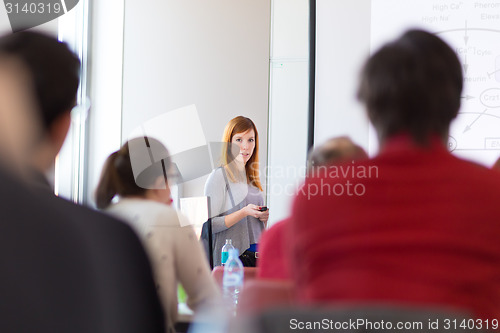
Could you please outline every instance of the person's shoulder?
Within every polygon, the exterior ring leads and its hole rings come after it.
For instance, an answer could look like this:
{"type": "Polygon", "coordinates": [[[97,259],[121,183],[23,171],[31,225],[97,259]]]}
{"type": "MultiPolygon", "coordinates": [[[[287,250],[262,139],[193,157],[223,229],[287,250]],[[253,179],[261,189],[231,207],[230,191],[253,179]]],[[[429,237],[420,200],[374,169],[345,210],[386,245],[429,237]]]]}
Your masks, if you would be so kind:
{"type": "Polygon", "coordinates": [[[206,189],[212,186],[218,186],[221,184],[225,184],[224,172],[223,167],[218,167],[211,172],[208,177],[205,184],[205,189],[206,189]]]}
{"type": "Polygon", "coordinates": [[[264,244],[271,243],[275,242],[276,238],[285,237],[286,229],[287,227],[290,223],[291,218],[286,218],[286,219],[279,221],[275,223],[270,227],[262,234],[261,243],[264,244]]]}
{"type": "Polygon", "coordinates": [[[132,237],[133,231],[126,223],[115,217],[82,205],[78,205],[63,198],[52,196],[52,205],[55,210],[67,217],[69,223],[74,225],[84,232],[88,232],[94,234],[109,235],[113,234],[117,240],[120,235],[132,237]]]}
{"type": "Polygon", "coordinates": [[[209,175],[207,181],[210,180],[215,180],[220,181],[224,179],[224,173],[225,171],[223,167],[218,167],[212,171],[209,175]]]}
{"type": "Polygon", "coordinates": [[[454,157],[456,166],[455,170],[464,175],[461,178],[463,182],[471,183],[471,186],[476,186],[485,189],[490,189],[500,191],[500,172],[488,168],[483,165],[479,164],[475,162],[454,157]]]}
{"type": "Polygon", "coordinates": [[[173,207],[169,205],[156,202],[153,202],[151,206],[155,209],[160,218],[159,219],[158,224],[161,226],[176,227],[180,228],[187,224],[187,218],[173,207]]]}
{"type": "Polygon", "coordinates": [[[110,207],[105,210],[115,216],[134,216],[142,219],[153,225],[162,226],[180,226],[181,222],[179,218],[180,213],[179,213],[170,205],[169,205],[151,200],[139,199],[122,199],[118,203],[110,205],[110,207]]]}
{"type": "Polygon", "coordinates": [[[81,236],[78,229],[74,227],[73,223],[67,223],[73,217],[64,210],[58,209],[56,203],[56,197],[44,188],[35,188],[13,175],[0,168],[0,181],[2,185],[0,188],[0,195],[4,209],[3,212],[3,220],[6,226],[10,225],[9,221],[15,221],[14,228],[28,228],[32,231],[36,229],[40,232],[36,237],[48,237],[51,239],[56,239],[58,235],[64,235],[65,239],[77,243],[81,236]]]}
{"type": "Polygon", "coordinates": [[[91,208],[82,205],[76,204],[64,198],[56,196],[51,195],[50,197],[51,203],[55,209],[65,213],[69,213],[73,214],[77,218],[82,219],[93,218],[87,221],[106,221],[112,223],[118,222],[116,220],[109,216],[105,214],[91,208]]]}
{"type": "Polygon", "coordinates": [[[289,217],[275,223],[270,227],[266,231],[266,233],[270,232],[275,233],[281,233],[287,226],[290,222],[291,218],[289,217]]]}

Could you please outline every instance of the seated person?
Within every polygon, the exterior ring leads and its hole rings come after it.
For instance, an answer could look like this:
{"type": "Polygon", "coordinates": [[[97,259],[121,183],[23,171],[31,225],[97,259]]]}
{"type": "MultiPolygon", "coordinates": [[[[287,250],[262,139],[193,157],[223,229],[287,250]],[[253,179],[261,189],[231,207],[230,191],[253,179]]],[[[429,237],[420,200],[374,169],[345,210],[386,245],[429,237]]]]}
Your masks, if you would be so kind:
{"type": "Polygon", "coordinates": [[[497,318],[500,311],[500,229],[499,216],[500,180],[493,171],[479,165],[453,156],[447,150],[449,126],[459,111],[463,84],[462,67],[455,51],[436,35],[419,30],[410,30],[394,41],[386,44],[369,58],[362,71],[358,94],[378,135],[381,149],[375,158],[354,164],[350,173],[309,177],[294,202],[291,220],[290,241],[293,245],[288,257],[294,264],[293,277],[298,286],[299,298],[304,302],[336,302],[366,304],[388,303],[427,307],[444,307],[470,313],[474,318],[489,319],[497,318]]]}
{"type": "Polygon", "coordinates": [[[172,330],[177,317],[177,287],[180,281],[187,294],[187,304],[190,308],[197,309],[204,305],[217,300],[218,290],[210,274],[210,270],[201,246],[191,225],[182,227],[180,217],[171,206],[172,202],[167,174],[171,165],[167,149],[158,140],[146,137],[132,139],[124,144],[121,149],[111,154],[105,163],[96,193],[96,202],[98,207],[130,224],[143,241],[151,261],[159,295],[167,315],[167,327],[172,330]],[[144,157],[149,158],[148,149],[158,161],[145,167],[144,157]]]}
{"type": "Polygon", "coordinates": [[[125,224],[110,217],[55,196],[43,174],[53,164],[69,128],[71,110],[75,104],[79,80],[80,61],[65,43],[60,42],[54,37],[35,32],[24,31],[0,36],[0,93],[0,158],[1,168],[21,172],[32,184],[34,175],[39,186],[30,186],[19,182],[5,171],[0,171],[2,187],[0,193],[3,211],[0,250],[2,266],[1,300],[2,316],[0,332],[164,332],[164,316],[155,288],[150,266],[145,252],[133,230],[125,224]]]}
{"type": "MultiPolygon", "coordinates": [[[[289,265],[294,263],[288,263],[286,254],[287,250],[285,243],[285,239],[290,218],[288,218],[274,224],[264,232],[261,238],[260,247],[257,276],[264,279],[280,279],[287,280],[291,278],[289,269],[289,265]]],[[[315,167],[319,173],[318,167],[327,167],[335,163],[347,163],[353,160],[366,159],[369,157],[362,148],[355,144],[348,137],[339,137],[330,139],[321,145],[310,151],[307,166],[307,171],[310,175],[315,167]]]]}

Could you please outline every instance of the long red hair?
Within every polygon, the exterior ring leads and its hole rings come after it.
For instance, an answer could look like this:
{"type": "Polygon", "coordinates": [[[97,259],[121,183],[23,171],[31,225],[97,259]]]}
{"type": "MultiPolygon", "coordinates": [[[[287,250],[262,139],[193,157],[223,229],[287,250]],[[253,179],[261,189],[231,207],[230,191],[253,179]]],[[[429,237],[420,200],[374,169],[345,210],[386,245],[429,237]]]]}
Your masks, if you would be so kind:
{"type": "Polygon", "coordinates": [[[230,166],[230,162],[236,157],[232,156],[231,148],[231,144],[233,136],[238,133],[243,133],[249,130],[253,130],[255,134],[255,147],[252,155],[245,165],[245,168],[247,183],[252,185],[263,191],[259,175],[259,158],[258,160],[259,147],[258,132],[256,127],[252,120],[246,117],[238,116],[229,121],[225,128],[222,140],[225,144],[222,154],[222,162],[227,172],[229,177],[232,182],[237,182],[234,172],[230,166]]]}

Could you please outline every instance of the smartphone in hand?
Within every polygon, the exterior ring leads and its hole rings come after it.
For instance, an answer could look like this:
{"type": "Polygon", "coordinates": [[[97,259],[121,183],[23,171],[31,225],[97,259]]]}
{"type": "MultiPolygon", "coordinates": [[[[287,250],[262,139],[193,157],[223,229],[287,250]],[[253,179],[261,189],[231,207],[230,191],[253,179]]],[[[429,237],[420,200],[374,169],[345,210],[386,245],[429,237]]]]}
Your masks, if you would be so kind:
{"type": "Polygon", "coordinates": [[[269,210],[268,209],[268,207],[264,206],[260,206],[258,210],[262,212],[265,211],[269,210]]]}

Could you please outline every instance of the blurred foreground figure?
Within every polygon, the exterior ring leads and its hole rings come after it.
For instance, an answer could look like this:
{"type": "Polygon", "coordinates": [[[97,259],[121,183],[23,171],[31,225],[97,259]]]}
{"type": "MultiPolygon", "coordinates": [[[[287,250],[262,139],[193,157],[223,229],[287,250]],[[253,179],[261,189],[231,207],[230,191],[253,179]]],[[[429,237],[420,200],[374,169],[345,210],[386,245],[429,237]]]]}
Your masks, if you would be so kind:
{"type": "MultiPolygon", "coordinates": [[[[260,256],[258,264],[258,277],[264,279],[271,279],[286,280],[291,279],[290,269],[294,267],[294,262],[289,263],[287,253],[290,247],[288,243],[288,232],[290,217],[277,222],[262,235],[260,249],[260,256]]],[[[356,160],[367,159],[368,156],[361,146],[356,145],[349,137],[334,137],[313,149],[309,153],[307,164],[307,175],[321,174],[321,172],[328,172],[328,168],[337,164],[345,163],[349,163],[356,160]]]]}
{"type": "Polygon", "coordinates": [[[2,270],[0,277],[0,332],[164,332],[164,319],[153,281],[150,266],[141,244],[131,229],[123,223],[86,208],[78,206],[54,196],[50,191],[28,188],[25,182],[18,179],[17,171],[27,170],[27,160],[41,156],[39,148],[51,134],[43,125],[47,105],[54,111],[73,107],[78,83],[62,87],[67,73],[77,81],[79,62],[66,46],[55,39],[38,33],[21,32],[0,38],[0,162],[0,203],[2,210],[0,221],[0,263],[2,270]]]}
{"type": "Polygon", "coordinates": [[[460,63],[454,51],[438,37],[423,31],[411,30],[372,55],[363,68],[358,96],[365,106],[369,117],[378,133],[381,151],[374,159],[345,165],[307,180],[293,206],[291,241],[293,248],[291,261],[294,265],[293,273],[302,301],[350,304],[390,304],[455,309],[468,312],[476,319],[498,318],[500,311],[500,230],[499,215],[500,179],[493,171],[451,155],[446,148],[449,126],[459,111],[463,79],[460,63]]]}

